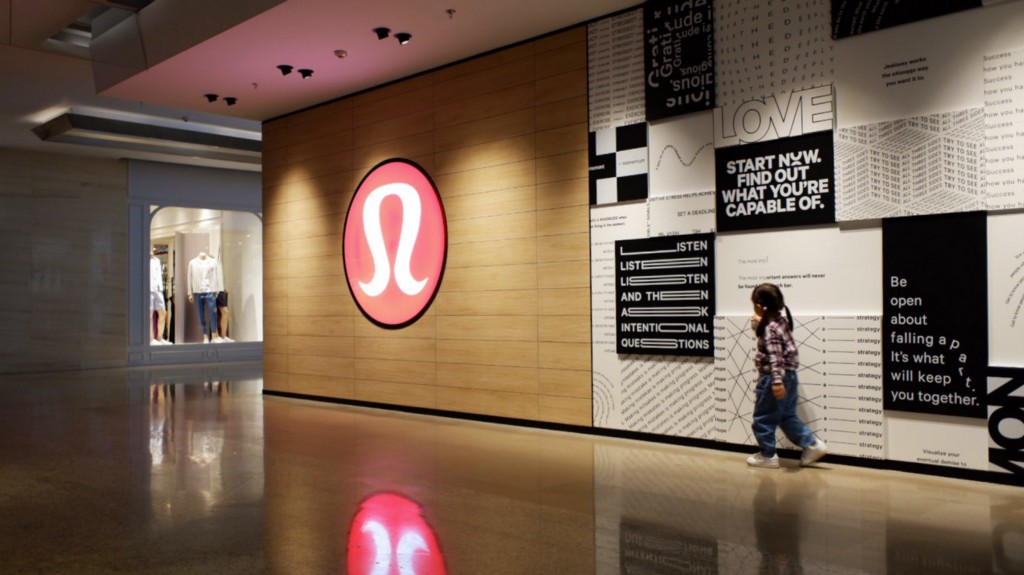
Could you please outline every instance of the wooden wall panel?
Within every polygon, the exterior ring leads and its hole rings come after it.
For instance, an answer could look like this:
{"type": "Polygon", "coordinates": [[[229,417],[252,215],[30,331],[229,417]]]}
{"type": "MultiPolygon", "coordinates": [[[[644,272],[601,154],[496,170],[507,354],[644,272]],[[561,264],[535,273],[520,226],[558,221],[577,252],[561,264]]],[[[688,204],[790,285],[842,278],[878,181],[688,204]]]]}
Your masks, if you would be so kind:
{"type": "Polygon", "coordinates": [[[454,65],[270,122],[264,131],[267,164],[264,176],[266,373],[268,388],[308,395],[512,418],[591,426],[589,259],[589,213],[587,175],[586,41],[585,26],[454,65]],[[417,322],[401,330],[385,329],[365,319],[350,296],[341,259],[344,218],[356,186],[371,166],[395,156],[415,160],[430,173],[445,203],[449,235],[448,267],[432,306],[417,322]]]}
{"type": "Polygon", "coordinates": [[[504,189],[532,186],[535,182],[536,163],[533,157],[521,162],[512,162],[484,168],[475,168],[471,171],[432,175],[442,197],[446,202],[448,198],[459,196],[504,189]]]}

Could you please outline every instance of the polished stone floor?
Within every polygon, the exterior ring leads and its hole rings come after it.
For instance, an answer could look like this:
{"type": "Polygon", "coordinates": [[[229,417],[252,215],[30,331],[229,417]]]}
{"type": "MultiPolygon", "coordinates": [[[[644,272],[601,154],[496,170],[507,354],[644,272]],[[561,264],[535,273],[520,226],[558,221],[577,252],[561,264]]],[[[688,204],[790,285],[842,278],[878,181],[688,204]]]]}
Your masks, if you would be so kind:
{"type": "Polygon", "coordinates": [[[0,376],[0,573],[239,573],[399,575],[448,574],[919,573],[945,574],[1024,573],[1024,488],[824,464],[803,470],[788,459],[779,470],[747,468],[740,454],[445,419],[263,396],[258,365],[142,371],[128,370],[0,376]]]}

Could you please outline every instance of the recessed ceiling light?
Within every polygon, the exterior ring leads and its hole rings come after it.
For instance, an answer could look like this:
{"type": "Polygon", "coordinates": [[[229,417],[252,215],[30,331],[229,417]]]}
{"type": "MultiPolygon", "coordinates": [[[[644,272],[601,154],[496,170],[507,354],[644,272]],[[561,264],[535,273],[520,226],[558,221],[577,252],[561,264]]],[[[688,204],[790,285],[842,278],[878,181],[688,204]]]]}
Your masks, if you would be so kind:
{"type": "Polygon", "coordinates": [[[399,44],[404,45],[408,44],[411,40],[411,34],[405,32],[395,33],[395,38],[398,40],[399,44]]]}

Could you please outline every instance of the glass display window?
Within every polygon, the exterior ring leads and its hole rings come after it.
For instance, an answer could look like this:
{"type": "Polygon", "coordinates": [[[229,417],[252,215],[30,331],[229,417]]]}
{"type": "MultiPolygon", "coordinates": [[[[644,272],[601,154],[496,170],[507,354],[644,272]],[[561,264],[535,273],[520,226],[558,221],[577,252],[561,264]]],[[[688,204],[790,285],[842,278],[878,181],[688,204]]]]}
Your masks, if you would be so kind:
{"type": "Polygon", "coordinates": [[[194,344],[203,345],[228,345],[238,342],[261,342],[263,338],[262,313],[262,220],[252,212],[195,208],[151,206],[150,246],[147,254],[150,261],[148,330],[150,346],[194,344]]]}

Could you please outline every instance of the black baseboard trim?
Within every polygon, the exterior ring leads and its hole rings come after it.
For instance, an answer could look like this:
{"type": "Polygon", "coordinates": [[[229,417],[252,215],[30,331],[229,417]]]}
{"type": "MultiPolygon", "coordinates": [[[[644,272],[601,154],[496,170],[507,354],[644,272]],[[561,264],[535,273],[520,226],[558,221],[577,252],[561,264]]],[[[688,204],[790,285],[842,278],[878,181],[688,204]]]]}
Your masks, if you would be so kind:
{"type": "MultiPolygon", "coordinates": [[[[571,433],[715,450],[742,453],[751,453],[751,446],[702,439],[668,436],[651,433],[593,427],[451,411],[311,395],[264,389],[264,395],[422,415],[571,433]]],[[[889,460],[872,459],[830,454],[826,462],[858,467],[868,468],[1016,486],[1024,486],[1024,475],[992,472],[889,460]]],[[[800,451],[780,448],[779,456],[788,459],[799,459],[800,451]]]]}

